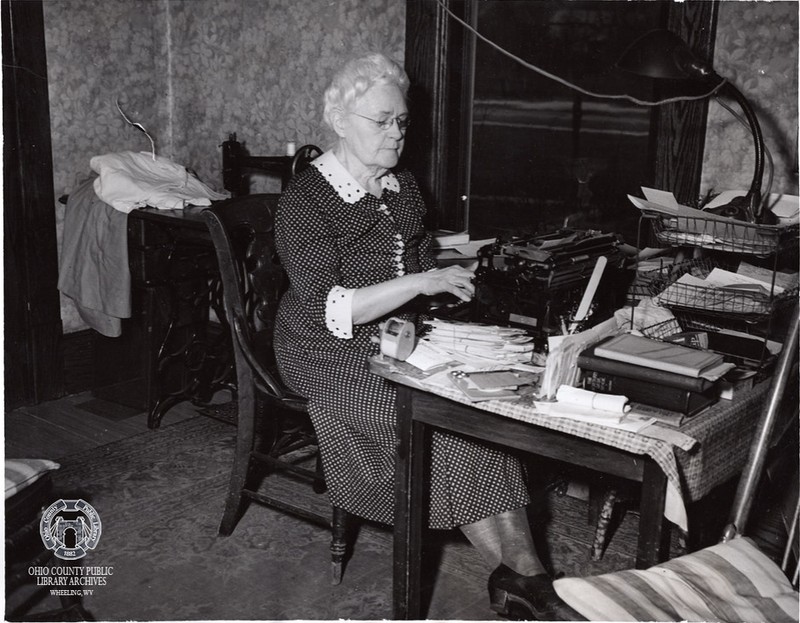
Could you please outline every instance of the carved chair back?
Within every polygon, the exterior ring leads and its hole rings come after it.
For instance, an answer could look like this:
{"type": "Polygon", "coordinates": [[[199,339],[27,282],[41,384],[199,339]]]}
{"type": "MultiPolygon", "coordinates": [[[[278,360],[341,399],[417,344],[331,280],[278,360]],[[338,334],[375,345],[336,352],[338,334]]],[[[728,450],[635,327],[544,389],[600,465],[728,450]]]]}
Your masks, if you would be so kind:
{"type": "Polygon", "coordinates": [[[230,325],[237,371],[238,387],[242,388],[254,381],[258,387],[273,398],[283,399],[288,395],[277,374],[273,349],[273,330],[280,297],[287,286],[287,277],[279,262],[274,239],[274,221],[279,195],[257,194],[234,198],[217,204],[203,213],[216,249],[222,285],[226,322],[230,325]]]}

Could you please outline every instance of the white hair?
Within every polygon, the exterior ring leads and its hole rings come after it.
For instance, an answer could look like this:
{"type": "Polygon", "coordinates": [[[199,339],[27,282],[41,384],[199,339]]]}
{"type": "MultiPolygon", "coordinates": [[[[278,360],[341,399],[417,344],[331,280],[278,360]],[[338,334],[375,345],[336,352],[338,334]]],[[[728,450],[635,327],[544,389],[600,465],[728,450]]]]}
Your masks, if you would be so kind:
{"type": "Polygon", "coordinates": [[[332,115],[335,111],[346,112],[351,111],[358,99],[374,85],[392,85],[397,87],[406,98],[409,86],[409,79],[403,68],[397,63],[381,53],[372,53],[365,56],[351,60],[336,73],[324,94],[324,109],[323,116],[324,120],[329,127],[333,127],[332,115]]]}

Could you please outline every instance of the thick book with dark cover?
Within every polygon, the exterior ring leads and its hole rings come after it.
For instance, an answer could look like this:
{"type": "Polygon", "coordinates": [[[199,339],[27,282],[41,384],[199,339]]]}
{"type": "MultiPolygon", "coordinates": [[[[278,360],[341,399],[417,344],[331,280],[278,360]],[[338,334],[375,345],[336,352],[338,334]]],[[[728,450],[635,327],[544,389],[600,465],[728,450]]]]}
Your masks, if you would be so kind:
{"type": "Polygon", "coordinates": [[[718,397],[716,387],[712,387],[704,392],[695,392],[690,390],[658,384],[654,382],[620,376],[594,371],[583,371],[583,384],[585,389],[599,392],[626,396],[630,401],[658,407],[691,416],[717,401],[718,397]]]}
{"type": "Polygon", "coordinates": [[[601,342],[581,352],[577,359],[577,366],[584,370],[601,372],[613,375],[642,380],[664,386],[680,388],[696,392],[705,392],[716,384],[702,377],[693,377],[675,373],[646,367],[638,365],[597,356],[594,352],[596,347],[604,342],[601,342]]]}

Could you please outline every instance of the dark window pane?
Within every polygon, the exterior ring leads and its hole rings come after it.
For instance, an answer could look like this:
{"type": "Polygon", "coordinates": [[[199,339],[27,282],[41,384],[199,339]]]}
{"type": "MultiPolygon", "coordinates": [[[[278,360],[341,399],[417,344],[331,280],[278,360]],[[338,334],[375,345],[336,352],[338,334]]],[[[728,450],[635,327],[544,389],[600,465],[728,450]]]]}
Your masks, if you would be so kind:
{"type": "MultiPolygon", "coordinates": [[[[476,50],[469,222],[472,237],[547,232],[568,222],[570,226],[616,231],[634,243],[638,212],[626,198],[626,193],[634,193],[652,177],[650,151],[651,109],[625,101],[589,97],[526,68],[479,39],[476,50]]],[[[664,25],[666,2],[588,2],[485,0],[478,4],[478,31],[518,57],[593,92],[615,92],[608,70],[637,35],[664,25]]]]}

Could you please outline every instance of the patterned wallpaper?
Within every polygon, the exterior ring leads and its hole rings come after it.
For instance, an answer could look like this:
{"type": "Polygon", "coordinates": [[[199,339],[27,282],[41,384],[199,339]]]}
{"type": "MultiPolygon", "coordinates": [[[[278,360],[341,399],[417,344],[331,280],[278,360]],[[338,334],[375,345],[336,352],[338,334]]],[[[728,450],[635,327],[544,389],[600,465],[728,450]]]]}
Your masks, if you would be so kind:
{"type": "MultiPolygon", "coordinates": [[[[143,125],[156,141],[158,153],[194,169],[211,187],[221,191],[221,143],[234,131],[253,155],[283,155],[287,141],[324,147],[330,141],[321,119],[321,96],[333,70],[349,57],[377,49],[402,61],[404,53],[405,3],[397,0],[96,0],[44,0],[53,151],[55,197],[63,196],[90,174],[89,158],[109,151],[150,150],[147,136],[125,123],[116,106],[117,101],[128,118],[143,125]]],[[[65,333],[86,328],[69,300],[62,300],[62,317],[65,333]]],[[[56,205],[58,239],[63,228],[64,206],[56,205]]],[[[265,180],[253,190],[275,191],[277,182],[265,180]]]]}
{"type": "MultiPolygon", "coordinates": [[[[798,3],[794,1],[765,2],[743,1],[723,1],[720,5],[714,63],[715,70],[734,84],[753,106],[775,165],[772,192],[798,195],[798,3]]],[[[712,100],[709,112],[701,187],[703,193],[709,190],[748,189],[753,177],[754,165],[751,135],[749,129],[739,124],[728,111],[712,100]]],[[[732,108],[741,115],[737,104],[732,101],[732,108]]],[[[765,169],[764,184],[766,188],[768,169],[765,169]]]]}
{"type": "MultiPolygon", "coordinates": [[[[125,122],[117,110],[116,101],[131,120],[142,124],[156,140],[158,153],[192,168],[213,188],[221,190],[220,144],[234,131],[254,155],[282,155],[288,141],[326,146],[329,140],[321,120],[320,96],[332,72],[345,59],[368,50],[381,50],[401,60],[404,53],[405,3],[401,0],[44,0],[53,154],[55,197],[67,193],[90,174],[88,162],[93,155],[114,151],[150,149],[148,139],[125,122]]],[[[720,8],[715,65],[719,72],[729,78],[755,103],[776,164],[774,189],[797,194],[797,35],[797,2],[723,2],[720,8]]],[[[711,104],[702,189],[749,186],[753,168],[747,134],[722,108],[711,104]]],[[[69,301],[61,301],[65,333],[85,328],[69,301]]],[[[58,233],[62,230],[64,207],[56,205],[58,233]]],[[[277,190],[269,183],[255,190],[277,190]]]]}

